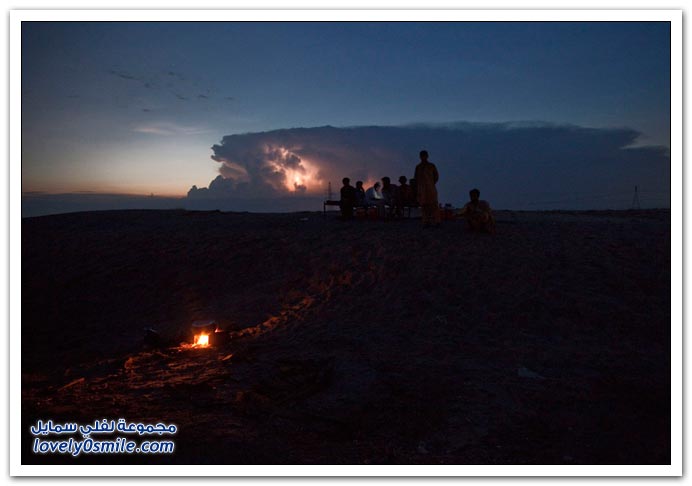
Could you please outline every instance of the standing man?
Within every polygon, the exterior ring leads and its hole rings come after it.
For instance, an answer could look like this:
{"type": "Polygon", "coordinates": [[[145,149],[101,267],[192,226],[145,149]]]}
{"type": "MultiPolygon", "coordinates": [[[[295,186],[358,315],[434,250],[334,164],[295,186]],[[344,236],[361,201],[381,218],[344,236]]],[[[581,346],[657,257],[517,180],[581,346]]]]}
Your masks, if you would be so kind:
{"type": "Polygon", "coordinates": [[[416,166],[415,173],[415,178],[417,185],[417,198],[422,210],[422,221],[424,227],[439,226],[440,219],[436,186],[439,176],[436,166],[428,161],[428,152],[424,150],[419,153],[421,162],[416,166]]]}

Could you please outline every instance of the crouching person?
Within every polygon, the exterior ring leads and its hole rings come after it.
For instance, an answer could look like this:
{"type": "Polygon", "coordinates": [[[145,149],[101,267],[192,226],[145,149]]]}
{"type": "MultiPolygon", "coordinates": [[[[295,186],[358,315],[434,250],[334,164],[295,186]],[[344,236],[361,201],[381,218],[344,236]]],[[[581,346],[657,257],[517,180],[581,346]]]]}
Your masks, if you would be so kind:
{"type": "Polygon", "coordinates": [[[470,229],[474,231],[480,231],[490,233],[495,233],[495,222],[489,202],[479,199],[480,191],[474,188],[469,192],[470,200],[461,211],[461,215],[465,218],[470,229]]]}

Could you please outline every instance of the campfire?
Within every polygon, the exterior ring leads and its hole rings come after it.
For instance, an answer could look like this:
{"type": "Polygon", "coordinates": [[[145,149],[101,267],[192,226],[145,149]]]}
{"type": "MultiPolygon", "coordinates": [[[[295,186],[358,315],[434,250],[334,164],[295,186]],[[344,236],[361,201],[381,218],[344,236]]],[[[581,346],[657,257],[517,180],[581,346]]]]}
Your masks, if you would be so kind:
{"type": "Polygon", "coordinates": [[[203,321],[195,321],[192,325],[194,337],[192,347],[206,348],[213,344],[213,336],[219,332],[216,322],[213,320],[205,320],[203,321]]]}
{"type": "Polygon", "coordinates": [[[199,334],[194,336],[193,348],[194,347],[208,347],[210,343],[208,334],[199,334]]]}

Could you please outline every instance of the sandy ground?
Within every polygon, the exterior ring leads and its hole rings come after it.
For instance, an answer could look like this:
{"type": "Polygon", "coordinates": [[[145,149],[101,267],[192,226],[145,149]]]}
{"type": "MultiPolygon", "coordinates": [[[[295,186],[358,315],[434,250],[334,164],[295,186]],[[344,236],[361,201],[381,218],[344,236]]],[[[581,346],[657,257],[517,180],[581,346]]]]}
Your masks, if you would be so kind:
{"type": "Polygon", "coordinates": [[[174,211],[83,212],[22,220],[22,463],[90,463],[121,462],[186,464],[315,463],[486,464],[666,464],[670,462],[670,213],[665,211],[617,212],[499,212],[496,236],[469,233],[462,222],[445,222],[441,228],[423,230],[417,220],[385,222],[344,222],[317,213],[269,214],[174,211]],[[175,455],[64,457],[32,454],[29,427],[39,419],[91,423],[97,418],[122,418],[134,422],[178,424],[175,455]],[[231,334],[229,342],[206,349],[187,348],[191,321],[212,318],[231,334]],[[160,331],[161,343],[150,346],[143,341],[145,326],[160,331]]]}

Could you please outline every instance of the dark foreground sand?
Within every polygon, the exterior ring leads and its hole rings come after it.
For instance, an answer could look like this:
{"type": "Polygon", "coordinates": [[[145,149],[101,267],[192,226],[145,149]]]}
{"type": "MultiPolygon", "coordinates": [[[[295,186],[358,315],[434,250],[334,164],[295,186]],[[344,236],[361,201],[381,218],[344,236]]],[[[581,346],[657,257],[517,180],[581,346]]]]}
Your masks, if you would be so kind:
{"type": "Polygon", "coordinates": [[[670,463],[670,213],[665,211],[571,213],[499,212],[496,236],[468,233],[461,222],[447,222],[438,230],[421,230],[418,221],[346,223],[314,213],[272,215],[174,211],[111,211],[23,219],[22,228],[22,463],[67,462],[211,463],[222,464],[277,463],[563,464],[670,463]],[[134,422],[178,424],[174,456],[37,456],[31,453],[30,427],[38,419],[87,423],[103,417],[134,422]],[[233,334],[229,343],[209,349],[189,349],[184,346],[192,320],[212,318],[233,334]],[[164,338],[161,347],[148,347],[143,343],[144,327],[155,327],[164,338]]]}

